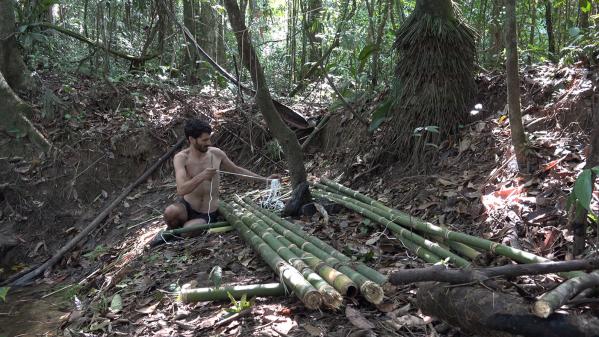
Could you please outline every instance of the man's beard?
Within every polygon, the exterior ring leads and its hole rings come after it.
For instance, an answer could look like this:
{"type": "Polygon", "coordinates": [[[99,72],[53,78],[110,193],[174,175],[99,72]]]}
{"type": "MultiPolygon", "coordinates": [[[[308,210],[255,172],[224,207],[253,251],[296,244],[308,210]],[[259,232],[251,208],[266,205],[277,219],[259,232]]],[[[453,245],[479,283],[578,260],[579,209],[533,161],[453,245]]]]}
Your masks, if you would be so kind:
{"type": "Polygon", "coordinates": [[[199,151],[199,152],[206,153],[208,150],[208,146],[201,146],[196,144],[195,149],[199,151]]]}

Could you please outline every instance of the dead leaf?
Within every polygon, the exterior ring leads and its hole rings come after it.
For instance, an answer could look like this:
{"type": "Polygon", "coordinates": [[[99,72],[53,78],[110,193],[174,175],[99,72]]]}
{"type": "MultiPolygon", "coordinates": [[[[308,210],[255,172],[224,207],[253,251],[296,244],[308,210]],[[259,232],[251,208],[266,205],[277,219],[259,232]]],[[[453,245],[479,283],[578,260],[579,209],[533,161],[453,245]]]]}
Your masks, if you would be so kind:
{"type": "Polygon", "coordinates": [[[312,336],[321,336],[322,332],[320,328],[309,324],[306,324],[302,327],[312,336]]]}
{"type": "Polygon", "coordinates": [[[459,149],[459,153],[461,153],[469,149],[471,144],[471,143],[470,139],[466,138],[460,142],[459,149]]]}
{"type": "Polygon", "coordinates": [[[157,302],[149,306],[144,307],[135,310],[136,312],[144,314],[149,314],[153,313],[156,309],[160,302],[160,301],[157,302]]]}
{"type": "Polygon", "coordinates": [[[437,181],[444,186],[451,186],[455,185],[455,183],[451,181],[441,178],[438,178],[437,181]]]}
{"type": "Polygon", "coordinates": [[[346,316],[352,324],[358,328],[363,329],[370,330],[375,328],[375,326],[363,316],[361,312],[347,305],[346,310],[346,316]]]}
{"type": "Polygon", "coordinates": [[[380,239],[381,235],[376,234],[372,234],[374,235],[364,243],[367,245],[373,245],[380,239]]]}

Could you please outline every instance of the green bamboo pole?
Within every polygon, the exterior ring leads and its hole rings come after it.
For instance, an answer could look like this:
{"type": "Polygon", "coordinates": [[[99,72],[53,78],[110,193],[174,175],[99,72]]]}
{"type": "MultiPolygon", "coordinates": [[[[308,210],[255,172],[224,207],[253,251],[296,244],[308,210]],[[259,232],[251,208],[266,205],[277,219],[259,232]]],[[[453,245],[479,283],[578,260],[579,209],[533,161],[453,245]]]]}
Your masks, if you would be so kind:
{"type": "MultiPolygon", "coordinates": [[[[276,221],[271,218],[269,224],[272,229],[279,233],[278,239],[284,242],[289,241],[299,247],[303,250],[312,254],[323,261],[330,266],[338,270],[347,276],[358,285],[363,296],[367,300],[372,303],[377,304],[381,303],[384,297],[383,289],[379,285],[372,281],[362,274],[350,267],[351,263],[344,262],[331,255],[326,251],[320,248],[291,231],[276,221]]],[[[248,204],[252,210],[260,210],[254,213],[264,220],[268,218],[265,214],[261,212],[262,209],[251,204],[248,204]]]]}
{"type": "Polygon", "coordinates": [[[280,241],[268,230],[269,228],[266,224],[246,210],[237,210],[236,214],[249,229],[267,243],[277,254],[301,273],[323,296],[323,303],[327,306],[334,309],[339,309],[343,303],[343,298],[339,292],[325,281],[321,276],[313,271],[299,256],[295,254],[285,245],[280,241]]]}
{"type": "Polygon", "coordinates": [[[244,240],[250,244],[254,250],[258,252],[262,258],[288,287],[291,288],[298,298],[310,309],[319,309],[322,303],[322,296],[302,275],[302,274],[286,262],[271,248],[260,238],[244,225],[242,221],[235,214],[233,209],[222,200],[219,204],[219,210],[224,215],[228,222],[234,226],[240,234],[244,240]]]}
{"type": "Polygon", "coordinates": [[[324,262],[312,254],[304,251],[290,241],[276,232],[270,226],[273,220],[260,214],[258,214],[246,203],[239,198],[236,198],[236,202],[250,212],[251,220],[260,225],[261,226],[260,231],[268,231],[278,239],[282,244],[290,249],[293,253],[304,261],[309,267],[315,271],[325,280],[344,296],[353,297],[357,295],[358,290],[354,281],[344,274],[329,266],[324,262]]]}
{"type": "Polygon", "coordinates": [[[210,301],[229,300],[228,293],[235,298],[239,298],[245,294],[247,297],[259,297],[282,296],[286,295],[285,286],[281,283],[271,283],[267,284],[260,284],[220,287],[192,288],[182,289],[179,296],[180,300],[184,303],[190,303],[204,301],[210,301]]]}
{"type": "Polygon", "coordinates": [[[391,230],[400,236],[409,240],[422,247],[427,249],[436,255],[442,258],[448,258],[449,261],[460,267],[470,267],[470,262],[459,256],[443,248],[437,243],[426,239],[421,236],[402,227],[390,220],[378,214],[373,211],[375,208],[348,197],[317,189],[312,189],[312,194],[316,196],[325,198],[343,205],[366,216],[372,220],[378,222],[391,230]]]}
{"type": "MultiPolygon", "coordinates": [[[[337,192],[354,198],[360,200],[362,204],[372,206],[374,212],[384,216],[390,220],[412,228],[428,234],[441,236],[449,240],[463,243],[471,247],[477,248],[496,253],[510,258],[520,263],[524,263],[547,262],[551,260],[511,247],[505,245],[481,238],[443,228],[422,220],[400,211],[392,209],[373,199],[339,184],[323,178],[320,181],[327,185],[319,184],[315,184],[319,189],[322,186],[329,191],[333,189],[337,192]]],[[[582,275],[582,272],[564,272],[558,274],[563,277],[570,278],[582,275]]]]}
{"type": "Polygon", "coordinates": [[[201,224],[191,225],[187,227],[178,228],[169,230],[165,230],[162,234],[163,235],[171,234],[176,235],[202,230],[207,229],[224,227],[229,226],[229,223],[225,221],[221,222],[218,222],[205,224],[201,224]]]}
{"type": "Polygon", "coordinates": [[[405,238],[399,237],[398,240],[409,250],[425,261],[431,263],[437,263],[442,261],[442,259],[427,249],[417,244],[410,240],[405,238]]]}
{"type": "Polygon", "coordinates": [[[565,281],[552,290],[546,293],[538,300],[533,305],[533,312],[537,317],[546,318],[563,305],[567,303],[570,299],[583,290],[595,287],[599,285],[599,270],[591,273],[582,273],[584,274],[565,281]]]}
{"type": "Polygon", "coordinates": [[[207,231],[207,232],[212,234],[223,233],[228,232],[234,230],[234,227],[232,226],[224,226],[222,227],[212,228],[207,231]]]}
{"type": "Polygon", "coordinates": [[[472,261],[474,261],[482,254],[473,248],[460,242],[453,241],[449,240],[445,240],[445,241],[451,249],[455,251],[461,255],[471,260],[472,261]]]}
{"type": "Polygon", "coordinates": [[[327,243],[303,231],[301,227],[277,216],[277,215],[255,205],[250,199],[246,197],[242,200],[253,207],[256,210],[272,219],[289,231],[294,233],[330,255],[345,263],[353,263],[355,269],[363,275],[378,284],[382,285],[387,282],[387,277],[362,263],[353,261],[352,259],[346,256],[327,243]]]}

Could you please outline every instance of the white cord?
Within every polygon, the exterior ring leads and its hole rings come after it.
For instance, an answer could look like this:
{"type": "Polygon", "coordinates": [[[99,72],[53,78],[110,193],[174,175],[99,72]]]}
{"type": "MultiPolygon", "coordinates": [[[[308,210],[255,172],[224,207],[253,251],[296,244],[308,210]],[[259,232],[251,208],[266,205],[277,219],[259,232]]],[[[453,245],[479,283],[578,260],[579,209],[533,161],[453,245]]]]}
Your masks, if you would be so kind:
{"type": "Polygon", "coordinates": [[[278,211],[282,210],[285,207],[283,202],[281,200],[280,190],[281,186],[279,179],[274,179],[270,181],[270,186],[267,185],[268,193],[265,199],[261,203],[262,207],[272,209],[278,211]]]}
{"type": "Polygon", "coordinates": [[[228,174],[233,175],[245,177],[261,180],[270,181],[277,180],[279,179],[275,179],[259,177],[244,174],[229,172],[227,171],[217,170],[218,173],[228,174]]]}

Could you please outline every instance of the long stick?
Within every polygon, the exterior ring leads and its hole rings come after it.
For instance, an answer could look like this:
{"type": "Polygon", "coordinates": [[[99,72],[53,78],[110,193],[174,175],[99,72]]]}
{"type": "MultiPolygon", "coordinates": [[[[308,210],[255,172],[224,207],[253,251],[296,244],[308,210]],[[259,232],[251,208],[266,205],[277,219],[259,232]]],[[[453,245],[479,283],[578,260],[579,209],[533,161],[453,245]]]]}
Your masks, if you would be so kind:
{"type": "Polygon", "coordinates": [[[20,278],[13,283],[14,286],[19,286],[24,285],[38,276],[58,262],[62,257],[66,253],[74,247],[78,242],[87,237],[89,233],[96,228],[123,199],[138,185],[144,181],[167,159],[178,149],[182,146],[186,138],[182,137],[176,144],[161,157],[147,170],[131,184],[96,217],[93,221],[48,260],[36,269],[20,278]]]}
{"type": "Polygon", "coordinates": [[[440,265],[424,268],[400,270],[390,275],[389,279],[390,283],[397,285],[417,282],[434,281],[444,282],[457,284],[470,282],[480,280],[481,276],[486,278],[495,277],[502,277],[506,278],[527,275],[535,275],[580,270],[590,270],[599,269],[599,259],[592,259],[588,260],[579,260],[525,264],[515,265],[515,264],[496,267],[469,269],[448,269],[440,265]]]}
{"type": "Polygon", "coordinates": [[[213,287],[201,288],[181,289],[180,298],[183,303],[188,303],[206,301],[229,300],[228,293],[235,298],[239,298],[245,294],[249,297],[260,296],[260,297],[271,296],[285,296],[285,286],[281,283],[271,283],[267,284],[260,284],[244,285],[223,287],[217,288],[213,287]]]}

